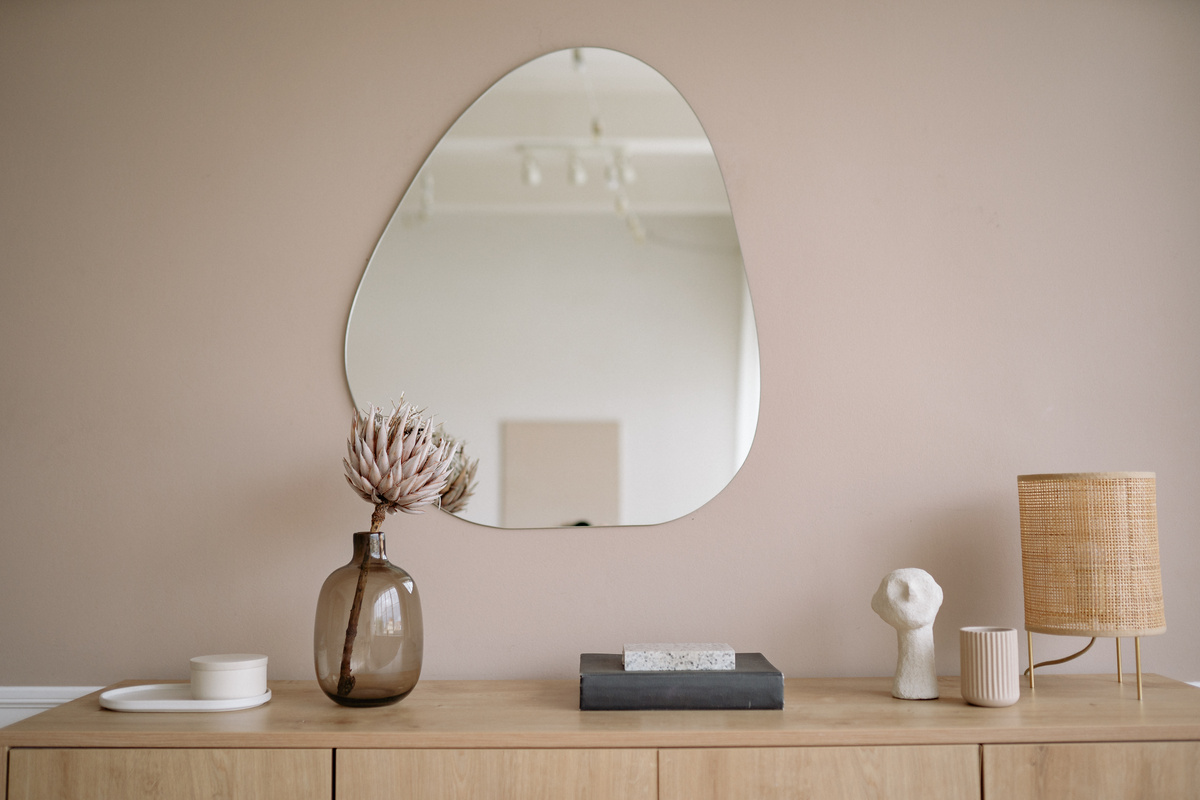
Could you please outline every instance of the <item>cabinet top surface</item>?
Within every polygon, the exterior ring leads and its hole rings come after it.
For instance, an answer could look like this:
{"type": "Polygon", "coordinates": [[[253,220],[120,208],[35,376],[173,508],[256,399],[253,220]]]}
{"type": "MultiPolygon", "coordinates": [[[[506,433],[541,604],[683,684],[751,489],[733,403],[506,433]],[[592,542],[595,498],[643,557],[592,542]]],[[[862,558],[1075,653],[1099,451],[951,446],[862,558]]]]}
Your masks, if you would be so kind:
{"type": "Polygon", "coordinates": [[[0,730],[0,747],[99,747],[555,748],[885,745],[1073,741],[1200,740],[1200,689],[1155,675],[1144,676],[1144,701],[1138,702],[1132,678],[1120,685],[1113,676],[1039,675],[1034,692],[1023,684],[1019,703],[1003,709],[968,706],[961,698],[957,677],[940,678],[940,700],[906,701],[890,697],[891,678],[787,679],[784,710],[726,711],[580,711],[578,681],[424,681],[400,704],[375,709],[345,709],[326,698],[313,681],[272,681],[272,700],[256,709],[212,713],[129,713],[100,709],[97,692],[0,730]]]}

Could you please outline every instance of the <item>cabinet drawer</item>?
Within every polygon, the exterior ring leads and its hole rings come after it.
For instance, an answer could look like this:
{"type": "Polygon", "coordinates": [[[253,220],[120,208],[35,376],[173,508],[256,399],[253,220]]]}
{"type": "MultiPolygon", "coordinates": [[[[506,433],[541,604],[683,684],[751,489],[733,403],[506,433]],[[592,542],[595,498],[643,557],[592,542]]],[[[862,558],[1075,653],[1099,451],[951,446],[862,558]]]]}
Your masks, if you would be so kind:
{"type": "Polygon", "coordinates": [[[332,791],[332,755],[330,750],[241,749],[38,749],[16,748],[9,751],[8,800],[117,800],[202,800],[290,800],[294,798],[328,800],[332,791]]]}
{"type": "Polygon", "coordinates": [[[336,751],[336,797],[360,800],[407,798],[469,800],[610,800],[654,800],[657,794],[656,751],[633,749],[599,750],[486,749],[432,750],[374,750],[340,749],[336,751]]]}
{"type": "Polygon", "coordinates": [[[660,800],[798,800],[802,798],[884,800],[971,800],[980,798],[979,750],[974,744],[947,746],[824,747],[788,748],[674,749],[660,751],[660,800]]]}
{"type": "Polygon", "coordinates": [[[1159,800],[1200,798],[1200,742],[1121,742],[1117,743],[1082,743],[987,745],[983,748],[984,790],[988,800],[1083,797],[1094,800],[1145,798],[1159,800]]]}

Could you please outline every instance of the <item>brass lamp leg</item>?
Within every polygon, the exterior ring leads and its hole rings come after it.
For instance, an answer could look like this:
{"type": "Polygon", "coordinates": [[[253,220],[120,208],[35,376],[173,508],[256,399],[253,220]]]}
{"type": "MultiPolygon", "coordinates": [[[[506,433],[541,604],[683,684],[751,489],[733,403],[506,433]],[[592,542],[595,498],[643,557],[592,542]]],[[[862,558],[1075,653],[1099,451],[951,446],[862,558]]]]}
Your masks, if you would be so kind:
{"type": "Polygon", "coordinates": [[[1135,653],[1136,661],[1137,683],[1137,696],[1139,701],[1141,701],[1143,693],[1142,688],[1142,673],[1140,649],[1140,637],[1135,637],[1135,653]]]}
{"type": "Polygon", "coordinates": [[[1035,686],[1034,669],[1034,661],[1032,639],[1032,633],[1027,630],[1027,647],[1029,666],[1029,675],[1030,687],[1032,690],[1035,686]]]}
{"type": "Polygon", "coordinates": [[[1116,647],[1117,679],[1118,684],[1123,682],[1122,656],[1121,651],[1121,642],[1119,637],[1115,637],[1116,647]]]}

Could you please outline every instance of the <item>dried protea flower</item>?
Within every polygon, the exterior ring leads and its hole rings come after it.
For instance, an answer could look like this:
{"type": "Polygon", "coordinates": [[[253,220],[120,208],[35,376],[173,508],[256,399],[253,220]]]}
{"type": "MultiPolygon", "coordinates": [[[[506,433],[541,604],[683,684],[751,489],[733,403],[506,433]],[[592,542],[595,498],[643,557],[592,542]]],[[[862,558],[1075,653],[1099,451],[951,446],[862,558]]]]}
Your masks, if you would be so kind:
{"type": "Polygon", "coordinates": [[[362,498],[374,504],[371,532],[378,532],[385,514],[394,512],[421,513],[424,506],[437,502],[447,486],[454,460],[460,448],[457,442],[438,435],[431,422],[427,420],[410,404],[401,402],[386,417],[383,409],[370,405],[361,412],[355,410],[347,444],[348,456],[344,461],[346,480],[362,498]]]}
{"type": "Polygon", "coordinates": [[[474,480],[478,463],[478,459],[467,459],[460,445],[457,449],[453,459],[447,483],[441,495],[441,509],[450,513],[458,513],[466,508],[467,502],[474,492],[475,488],[474,480]]]}
{"type": "MultiPolygon", "coordinates": [[[[377,533],[386,514],[398,511],[420,514],[424,506],[441,501],[457,459],[461,460],[461,446],[438,430],[415,409],[401,400],[389,415],[371,404],[361,412],[355,409],[348,443],[348,457],[343,460],[347,481],[362,498],[374,504],[370,532],[377,533]]],[[[337,689],[338,696],[348,696],[355,686],[356,678],[352,673],[352,658],[370,562],[370,549],[364,551],[348,620],[337,689]]]]}

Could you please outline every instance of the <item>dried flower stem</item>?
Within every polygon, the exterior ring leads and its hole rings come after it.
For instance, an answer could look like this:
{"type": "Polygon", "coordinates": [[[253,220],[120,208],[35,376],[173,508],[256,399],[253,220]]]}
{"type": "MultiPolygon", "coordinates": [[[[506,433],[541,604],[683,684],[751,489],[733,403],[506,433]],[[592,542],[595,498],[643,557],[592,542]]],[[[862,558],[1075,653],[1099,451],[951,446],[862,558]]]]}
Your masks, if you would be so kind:
{"type": "Polygon", "coordinates": [[[375,533],[379,532],[383,521],[386,515],[386,503],[377,503],[371,518],[370,532],[375,533]]]}
{"type": "MultiPolygon", "coordinates": [[[[337,692],[338,696],[348,696],[355,686],[356,679],[351,673],[351,661],[354,643],[357,636],[358,625],[368,572],[371,551],[369,545],[364,553],[351,606],[340,668],[337,692]]],[[[373,514],[370,532],[377,533],[386,514],[385,503],[376,504],[373,514]]]]}

